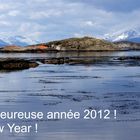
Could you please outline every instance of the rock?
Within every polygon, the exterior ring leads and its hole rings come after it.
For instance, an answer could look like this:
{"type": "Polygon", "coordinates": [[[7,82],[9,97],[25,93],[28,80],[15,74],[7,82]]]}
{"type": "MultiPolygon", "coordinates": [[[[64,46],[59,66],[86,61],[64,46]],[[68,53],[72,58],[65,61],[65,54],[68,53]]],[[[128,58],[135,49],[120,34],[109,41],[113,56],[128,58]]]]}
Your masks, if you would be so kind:
{"type": "Polygon", "coordinates": [[[48,51],[49,48],[47,48],[49,47],[43,44],[39,44],[37,45],[27,46],[24,51],[27,52],[44,52],[48,51]]]}
{"type": "Polygon", "coordinates": [[[39,64],[35,62],[30,60],[18,59],[13,59],[15,58],[11,59],[10,58],[8,59],[0,59],[0,70],[21,70],[25,69],[34,68],[38,66],[39,64]]]}
{"type": "Polygon", "coordinates": [[[123,57],[119,57],[118,60],[139,60],[140,62],[140,56],[121,56],[123,57]]]}
{"type": "Polygon", "coordinates": [[[65,64],[73,65],[78,64],[92,64],[103,60],[100,58],[91,58],[93,57],[89,58],[76,58],[64,57],[60,57],[58,58],[50,58],[42,60],[41,61],[42,63],[47,64],[56,64],[54,65],[65,64]]]}
{"type": "Polygon", "coordinates": [[[69,63],[70,59],[67,57],[61,57],[59,58],[51,58],[42,60],[42,63],[47,64],[62,64],[69,63]]]}

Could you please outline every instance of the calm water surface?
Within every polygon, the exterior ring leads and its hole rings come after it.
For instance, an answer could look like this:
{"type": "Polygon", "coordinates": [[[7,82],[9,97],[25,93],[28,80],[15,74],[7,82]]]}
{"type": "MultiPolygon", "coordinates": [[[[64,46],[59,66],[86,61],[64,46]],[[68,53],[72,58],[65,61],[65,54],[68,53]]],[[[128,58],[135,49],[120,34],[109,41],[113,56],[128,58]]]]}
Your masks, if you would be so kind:
{"type": "MultiPolygon", "coordinates": [[[[67,111],[70,109],[81,112],[85,109],[95,109],[99,110],[102,109],[117,110],[117,119],[103,120],[95,119],[97,120],[85,120],[81,119],[77,120],[46,120],[38,121],[38,133],[32,132],[28,134],[11,134],[7,131],[1,134],[0,133],[0,138],[4,140],[60,140],[78,140],[76,139],[85,140],[139,140],[140,136],[140,67],[136,65],[131,66],[121,65],[116,66],[114,65],[56,65],[42,64],[38,67],[33,69],[13,72],[0,72],[0,111],[40,111],[44,112],[51,111],[67,111]]],[[[37,58],[63,56],[71,56],[75,57],[84,56],[105,56],[139,56],[140,52],[131,51],[133,52],[126,52],[104,53],[106,52],[98,53],[70,53],[66,55],[58,53],[59,54],[0,54],[0,58],[12,57],[33,58],[33,57],[37,58]]],[[[29,124],[34,124],[34,121],[23,121],[15,120],[10,123],[16,123],[20,125],[29,124]]],[[[1,125],[7,122],[0,120],[1,125]]]]}

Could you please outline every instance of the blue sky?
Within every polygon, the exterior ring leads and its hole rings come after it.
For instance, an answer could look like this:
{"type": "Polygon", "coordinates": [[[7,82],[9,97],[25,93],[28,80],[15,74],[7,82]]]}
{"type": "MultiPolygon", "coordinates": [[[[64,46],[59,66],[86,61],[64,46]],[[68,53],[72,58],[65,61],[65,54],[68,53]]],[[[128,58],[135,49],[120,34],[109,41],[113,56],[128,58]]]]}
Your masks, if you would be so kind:
{"type": "Polygon", "coordinates": [[[29,38],[43,42],[51,40],[67,38],[72,37],[78,37],[87,35],[92,36],[99,37],[103,37],[104,34],[113,33],[119,31],[127,30],[135,28],[138,30],[140,29],[140,0],[0,0],[0,36],[9,36],[20,35],[29,37],[29,38]]]}

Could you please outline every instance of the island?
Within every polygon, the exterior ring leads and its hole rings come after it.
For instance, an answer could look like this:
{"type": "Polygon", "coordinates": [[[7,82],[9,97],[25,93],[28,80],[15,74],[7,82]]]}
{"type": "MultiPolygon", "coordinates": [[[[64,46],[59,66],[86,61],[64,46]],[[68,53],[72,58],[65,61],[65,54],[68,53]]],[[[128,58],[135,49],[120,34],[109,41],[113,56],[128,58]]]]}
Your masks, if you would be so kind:
{"type": "Polygon", "coordinates": [[[72,38],[61,40],[48,42],[46,43],[36,44],[23,47],[12,45],[14,46],[5,46],[1,48],[0,47],[0,52],[16,52],[20,53],[27,52],[37,53],[44,52],[59,52],[64,51],[62,52],[71,51],[116,51],[133,50],[140,50],[140,43],[124,42],[115,42],[115,43],[107,41],[102,39],[98,39],[93,37],[83,37],[81,38],[72,38]]]}

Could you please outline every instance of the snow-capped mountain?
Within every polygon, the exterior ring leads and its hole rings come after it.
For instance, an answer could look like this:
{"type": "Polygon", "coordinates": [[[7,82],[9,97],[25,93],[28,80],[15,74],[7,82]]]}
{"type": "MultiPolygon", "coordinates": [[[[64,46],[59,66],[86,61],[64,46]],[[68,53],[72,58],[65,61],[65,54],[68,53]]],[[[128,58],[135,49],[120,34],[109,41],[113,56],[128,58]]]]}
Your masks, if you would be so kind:
{"type": "Polygon", "coordinates": [[[122,32],[118,32],[111,34],[106,34],[104,38],[107,40],[114,42],[124,41],[128,41],[133,42],[140,43],[140,32],[139,32],[135,30],[129,30],[122,32]]]}
{"type": "Polygon", "coordinates": [[[31,45],[39,43],[38,41],[35,41],[29,38],[28,38],[21,36],[12,36],[8,37],[0,37],[0,47],[10,45],[24,46],[31,45]]]}
{"type": "Polygon", "coordinates": [[[9,43],[7,43],[1,39],[0,40],[0,47],[5,46],[9,45],[7,44],[9,43]]]}

